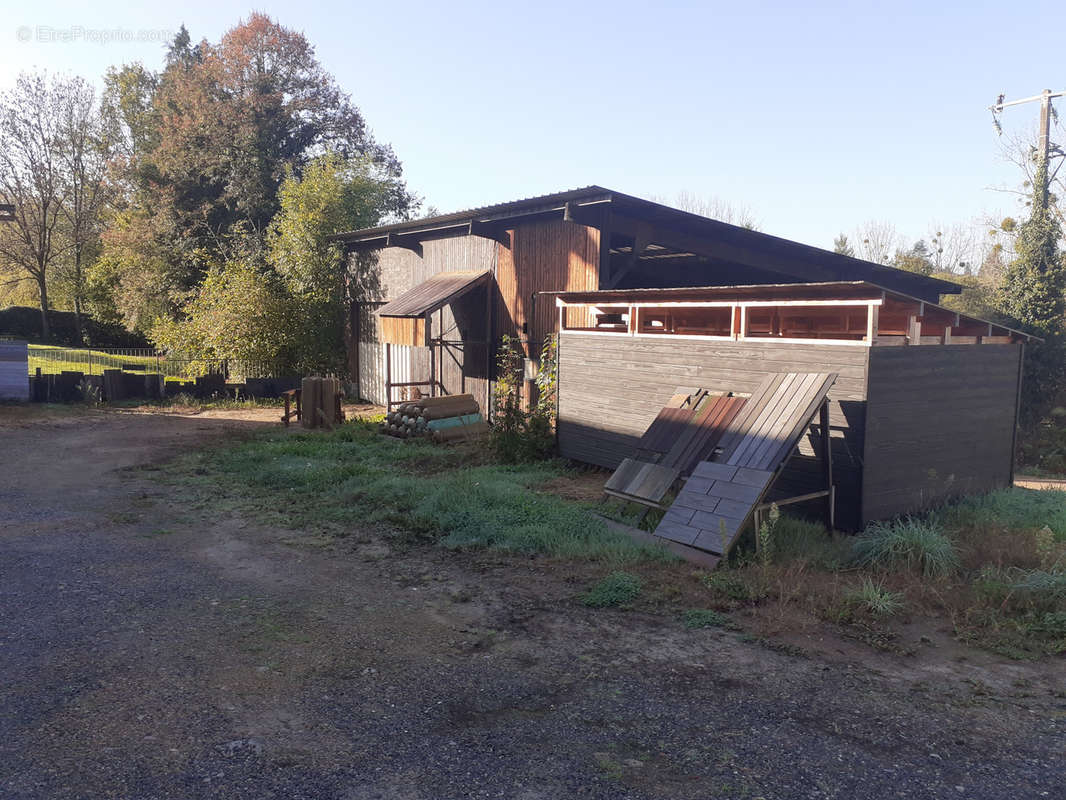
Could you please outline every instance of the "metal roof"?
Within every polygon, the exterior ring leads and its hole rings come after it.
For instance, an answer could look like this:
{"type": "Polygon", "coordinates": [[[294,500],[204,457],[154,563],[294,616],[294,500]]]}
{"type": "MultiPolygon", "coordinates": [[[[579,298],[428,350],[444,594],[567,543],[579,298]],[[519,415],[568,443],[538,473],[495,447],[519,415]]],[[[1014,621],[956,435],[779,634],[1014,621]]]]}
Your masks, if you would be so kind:
{"type": "Polygon", "coordinates": [[[477,272],[449,272],[436,274],[378,309],[376,313],[381,317],[420,318],[448,304],[490,277],[491,271],[477,272]]]}

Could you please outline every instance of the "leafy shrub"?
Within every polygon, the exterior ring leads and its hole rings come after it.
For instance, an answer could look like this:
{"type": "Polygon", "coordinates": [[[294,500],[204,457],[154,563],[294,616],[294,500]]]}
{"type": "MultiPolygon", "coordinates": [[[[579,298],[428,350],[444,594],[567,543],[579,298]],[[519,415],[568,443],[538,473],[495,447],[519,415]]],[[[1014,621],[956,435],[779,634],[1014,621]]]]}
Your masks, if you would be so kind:
{"type": "Polygon", "coordinates": [[[530,409],[525,408],[521,394],[524,383],[524,361],[520,345],[516,339],[505,335],[502,339],[497,361],[497,374],[494,389],[493,423],[491,441],[497,457],[502,461],[512,463],[532,461],[549,457],[554,449],[554,437],[557,365],[555,336],[547,336],[542,349],[540,367],[537,378],[538,396],[530,409]]]}
{"type": "Polygon", "coordinates": [[[751,586],[739,574],[727,569],[720,569],[705,576],[703,580],[705,585],[714,593],[737,603],[747,603],[758,599],[751,586]]]}
{"type": "Polygon", "coordinates": [[[692,629],[710,627],[720,627],[730,629],[737,629],[738,627],[731,618],[717,611],[708,609],[689,609],[682,614],[682,622],[685,627],[692,629]]]}
{"type": "Polygon", "coordinates": [[[887,590],[882,583],[875,584],[870,578],[865,578],[861,586],[848,592],[845,598],[847,602],[877,616],[890,616],[901,610],[903,606],[903,595],[887,590]]]}
{"type": "Polygon", "coordinates": [[[955,571],[959,565],[958,555],[953,544],[932,518],[924,519],[908,517],[891,521],[872,523],[854,539],[852,546],[853,558],[858,565],[877,567],[884,569],[902,568],[918,571],[927,576],[941,576],[955,571]]]}
{"type": "Polygon", "coordinates": [[[595,608],[618,607],[625,607],[633,603],[639,595],[642,589],[642,582],[640,578],[630,573],[618,571],[610,574],[589,588],[580,598],[584,605],[595,608]]]}

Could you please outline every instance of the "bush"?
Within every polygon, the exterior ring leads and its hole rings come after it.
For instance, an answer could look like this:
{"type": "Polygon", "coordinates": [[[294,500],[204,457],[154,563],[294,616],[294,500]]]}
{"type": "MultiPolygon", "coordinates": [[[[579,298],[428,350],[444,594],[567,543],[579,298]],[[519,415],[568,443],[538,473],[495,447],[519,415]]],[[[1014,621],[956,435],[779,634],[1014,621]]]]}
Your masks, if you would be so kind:
{"type": "Polygon", "coordinates": [[[554,449],[554,433],[557,367],[556,358],[556,346],[554,336],[547,337],[542,348],[540,369],[537,378],[538,396],[530,409],[524,408],[521,392],[524,382],[524,364],[520,344],[510,336],[503,336],[497,360],[497,378],[494,387],[494,407],[491,442],[497,457],[507,463],[529,462],[549,457],[554,449]]]}
{"type": "Polygon", "coordinates": [[[865,578],[861,586],[848,592],[845,598],[848,603],[876,616],[889,616],[898,612],[903,606],[903,595],[887,590],[882,583],[876,584],[869,578],[865,578]]]}
{"type": "Polygon", "coordinates": [[[618,607],[626,607],[633,603],[639,595],[642,589],[642,582],[640,578],[632,574],[618,571],[610,574],[592,586],[580,598],[584,605],[595,608],[618,607]]]}
{"type": "Polygon", "coordinates": [[[927,576],[942,576],[955,571],[959,565],[959,559],[954,545],[933,519],[921,519],[908,517],[887,522],[874,522],[855,538],[852,545],[852,551],[855,563],[861,566],[870,566],[885,569],[902,568],[918,571],[927,576]]]}

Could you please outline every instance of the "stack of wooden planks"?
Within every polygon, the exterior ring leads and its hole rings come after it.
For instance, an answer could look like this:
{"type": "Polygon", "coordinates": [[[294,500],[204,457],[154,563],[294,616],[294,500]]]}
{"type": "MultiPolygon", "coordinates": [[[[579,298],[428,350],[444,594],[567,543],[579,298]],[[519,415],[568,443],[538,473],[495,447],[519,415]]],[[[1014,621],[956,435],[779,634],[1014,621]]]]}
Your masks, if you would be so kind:
{"type": "Polygon", "coordinates": [[[727,554],[771,485],[791,455],[799,440],[823,405],[836,377],[834,373],[787,373],[767,376],[728,425],[712,455],[698,464],[655,530],[657,536],[719,556],[727,554]]]}
{"type": "Polygon", "coordinates": [[[473,438],[483,434],[489,429],[472,394],[458,395],[423,399],[400,404],[395,411],[388,413],[381,429],[384,433],[402,438],[428,437],[438,442],[443,442],[473,438]]]}
{"type": "Polygon", "coordinates": [[[656,508],[662,508],[660,502],[680,476],[689,474],[699,462],[710,457],[731,423],[745,406],[746,398],[727,393],[716,393],[703,389],[678,391],[660,412],[640,440],[634,458],[625,458],[605,485],[605,493],[656,508]]]}
{"type": "Polygon", "coordinates": [[[300,420],[303,427],[310,429],[321,427],[329,428],[344,421],[344,416],[341,402],[342,398],[341,384],[337,378],[325,377],[304,377],[301,384],[300,420]]]}

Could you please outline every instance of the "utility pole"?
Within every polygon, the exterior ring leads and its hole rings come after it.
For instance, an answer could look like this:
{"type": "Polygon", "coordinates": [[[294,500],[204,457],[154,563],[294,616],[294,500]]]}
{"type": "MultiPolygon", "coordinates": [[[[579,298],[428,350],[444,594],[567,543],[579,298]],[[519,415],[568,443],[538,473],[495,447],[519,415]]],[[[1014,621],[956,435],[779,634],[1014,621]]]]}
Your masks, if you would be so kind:
{"type": "Polygon", "coordinates": [[[1037,187],[1036,197],[1039,201],[1043,210],[1047,210],[1049,202],[1051,175],[1049,165],[1052,156],[1062,157],[1065,153],[1057,146],[1051,144],[1050,137],[1051,120],[1053,116],[1057,119],[1057,115],[1051,103],[1052,99],[1066,96],[1066,91],[1054,92],[1046,88],[1041,94],[1023,99],[1005,102],[1003,94],[999,95],[996,102],[990,107],[997,132],[1003,133],[997,116],[1007,107],[1039,101],[1041,105],[1037,152],[1038,166],[1045,168],[1043,172],[1045,183],[1043,187],[1037,187]]]}

